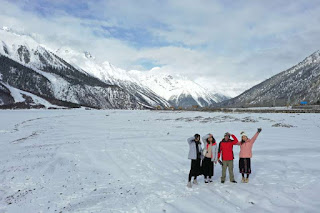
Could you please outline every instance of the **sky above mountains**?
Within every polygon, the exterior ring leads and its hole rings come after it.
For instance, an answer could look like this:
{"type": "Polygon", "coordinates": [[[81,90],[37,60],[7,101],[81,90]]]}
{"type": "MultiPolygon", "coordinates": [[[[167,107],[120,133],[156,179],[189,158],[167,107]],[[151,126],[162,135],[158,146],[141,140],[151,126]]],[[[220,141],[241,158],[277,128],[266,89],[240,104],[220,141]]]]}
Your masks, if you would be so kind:
{"type": "Polygon", "coordinates": [[[226,0],[222,1],[204,0],[193,1],[189,0],[177,1],[161,0],[126,0],[108,1],[100,0],[94,1],[74,0],[9,0],[0,0],[0,26],[5,26],[29,34],[53,50],[66,46],[79,50],[88,51],[101,62],[106,60],[119,67],[128,70],[143,70],[147,71],[155,67],[159,67],[159,72],[184,75],[212,91],[234,96],[256,84],[296,64],[320,48],[320,29],[318,25],[320,21],[320,4],[315,0],[306,1],[272,0],[266,1],[242,0],[236,1],[226,0]]]}

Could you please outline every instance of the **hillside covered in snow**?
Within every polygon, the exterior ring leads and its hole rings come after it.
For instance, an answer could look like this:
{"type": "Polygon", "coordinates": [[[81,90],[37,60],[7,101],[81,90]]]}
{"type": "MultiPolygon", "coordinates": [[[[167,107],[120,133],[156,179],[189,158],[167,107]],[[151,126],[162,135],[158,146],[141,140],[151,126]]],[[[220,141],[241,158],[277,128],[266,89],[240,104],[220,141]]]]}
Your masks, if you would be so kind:
{"type": "Polygon", "coordinates": [[[219,106],[235,107],[262,106],[281,106],[298,104],[302,101],[310,103],[320,103],[320,51],[316,51],[301,62],[289,69],[278,74],[255,86],[236,97],[228,100],[219,104],[219,106]]]}
{"type": "MultiPolygon", "coordinates": [[[[30,96],[22,95],[23,91],[30,93],[55,105],[70,106],[86,106],[95,108],[130,109],[137,109],[154,106],[168,106],[168,103],[159,99],[154,101],[146,95],[139,96],[124,88],[109,82],[105,82],[91,75],[84,71],[73,66],[57,55],[43,47],[28,35],[18,34],[8,30],[0,30],[0,60],[1,72],[0,80],[1,90],[0,97],[2,105],[14,104],[18,102],[17,98],[12,95],[13,93],[10,88],[14,88],[17,92],[31,101],[31,108],[35,101],[30,96]]],[[[27,104],[29,102],[23,101],[27,104]]]]}
{"type": "Polygon", "coordinates": [[[200,85],[190,80],[185,77],[178,75],[172,75],[161,73],[157,73],[158,69],[155,68],[148,72],[135,71],[135,70],[129,72],[131,76],[135,78],[144,85],[148,87],[156,93],[167,100],[171,104],[176,107],[182,106],[183,107],[190,107],[194,105],[197,105],[201,107],[206,107],[228,99],[228,97],[218,93],[213,94],[207,89],[200,85]]]}
{"type": "Polygon", "coordinates": [[[0,106],[4,106],[23,108],[54,107],[60,106],[71,107],[86,106],[96,108],[111,109],[138,109],[158,107],[166,108],[171,106],[180,107],[189,107],[193,105],[208,106],[226,99],[226,97],[220,94],[215,95],[211,94],[205,89],[193,82],[178,76],[174,78],[168,75],[156,74],[150,71],[151,74],[144,74],[136,72],[129,72],[116,67],[107,61],[100,63],[88,52],[82,52],[66,47],[62,47],[54,51],[50,50],[36,40],[33,36],[14,31],[8,28],[4,28],[0,30],[0,106]]]}

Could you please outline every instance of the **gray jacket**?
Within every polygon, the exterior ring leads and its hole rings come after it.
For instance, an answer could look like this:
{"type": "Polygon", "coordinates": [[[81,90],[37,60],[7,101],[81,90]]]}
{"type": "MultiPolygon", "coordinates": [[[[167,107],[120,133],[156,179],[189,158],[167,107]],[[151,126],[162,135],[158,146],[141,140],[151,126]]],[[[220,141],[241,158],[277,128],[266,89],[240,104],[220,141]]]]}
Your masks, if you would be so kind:
{"type": "MultiPolygon", "coordinates": [[[[189,146],[189,150],[188,159],[191,159],[196,160],[197,158],[196,148],[195,137],[193,137],[195,136],[191,137],[187,139],[189,146]]],[[[202,151],[201,142],[199,145],[199,150],[201,154],[201,159],[203,158],[202,151]]]]}
{"type": "MultiPolygon", "coordinates": [[[[212,146],[212,151],[211,149],[212,153],[212,160],[210,161],[217,161],[218,159],[218,147],[217,142],[216,144],[212,146]]],[[[208,134],[202,137],[202,141],[204,145],[204,149],[206,149],[207,145],[207,139],[208,139],[210,134],[208,134]]]]}

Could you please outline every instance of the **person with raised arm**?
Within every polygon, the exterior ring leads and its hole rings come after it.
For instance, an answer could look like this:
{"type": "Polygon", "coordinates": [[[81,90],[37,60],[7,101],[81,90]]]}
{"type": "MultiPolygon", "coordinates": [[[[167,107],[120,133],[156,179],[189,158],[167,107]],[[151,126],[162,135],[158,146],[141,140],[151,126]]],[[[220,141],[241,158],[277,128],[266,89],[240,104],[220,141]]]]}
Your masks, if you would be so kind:
{"type": "Polygon", "coordinates": [[[240,145],[239,162],[239,171],[242,175],[242,183],[248,183],[249,181],[249,176],[251,173],[251,167],[252,149],[253,145],[256,140],[258,136],[262,130],[261,128],[258,128],[257,132],[255,134],[251,139],[247,137],[247,134],[243,131],[239,134],[241,134],[241,141],[236,145],[240,145]],[[246,173],[246,177],[245,179],[245,175],[246,173]]]}
{"type": "Polygon", "coordinates": [[[201,175],[201,168],[202,150],[201,143],[199,134],[195,134],[194,136],[187,139],[187,141],[189,145],[189,150],[188,159],[191,159],[191,167],[188,178],[188,182],[187,187],[191,188],[192,186],[191,181],[192,177],[194,177],[193,184],[198,184],[197,180],[197,176],[201,175]]]}
{"type": "Polygon", "coordinates": [[[233,150],[233,146],[237,144],[238,142],[238,140],[235,135],[231,134],[227,132],[227,133],[224,134],[224,137],[220,143],[219,142],[218,157],[219,163],[221,163],[222,165],[222,172],[221,183],[224,183],[226,178],[226,171],[228,167],[229,173],[230,182],[235,183],[237,183],[234,178],[233,167],[233,161],[234,157],[233,150]],[[220,159],[220,156],[222,156],[222,163],[221,162],[219,159],[220,159]],[[233,140],[231,138],[232,136],[233,140]]]}

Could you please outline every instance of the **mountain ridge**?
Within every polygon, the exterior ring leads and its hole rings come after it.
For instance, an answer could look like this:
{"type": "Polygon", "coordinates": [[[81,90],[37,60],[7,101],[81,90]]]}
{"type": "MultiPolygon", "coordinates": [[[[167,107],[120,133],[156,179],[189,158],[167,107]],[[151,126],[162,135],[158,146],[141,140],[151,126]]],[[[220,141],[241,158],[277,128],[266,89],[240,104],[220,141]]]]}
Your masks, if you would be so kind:
{"type": "Polygon", "coordinates": [[[316,103],[320,98],[320,51],[318,50],[313,53],[297,64],[288,69],[281,72],[256,85],[240,94],[240,95],[229,100],[220,103],[216,106],[227,107],[240,107],[263,106],[277,106],[294,105],[298,104],[302,101],[306,101],[310,103],[316,103]]]}
{"type": "MultiPolygon", "coordinates": [[[[55,93],[56,98],[62,101],[66,101],[78,104],[85,104],[71,96],[62,94],[69,90],[58,88],[63,84],[66,88],[68,84],[80,85],[89,83],[92,86],[107,86],[111,88],[116,86],[127,92],[136,99],[137,103],[150,107],[159,107],[166,108],[171,106],[187,108],[196,105],[202,107],[206,107],[228,98],[221,94],[213,94],[194,82],[180,76],[175,76],[159,74],[145,75],[154,79],[159,79],[172,78],[169,83],[159,82],[158,88],[155,88],[155,84],[144,81],[145,77],[141,74],[138,76],[130,71],[123,70],[106,61],[98,63],[93,55],[87,51],[81,51],[75,50],[69,47],[61,47],[57,50],[53,51],[44,46],[35,40],[35,36],[31,34],[21,33],[8,28],[3,28],[0,32],[0,54],[1,54],[33,70],[49,79],[52,83],[50,86],[55,93]],[[162,92],[158,89],[163,86],[162,92]],[[59,81],[61,85],[55,85],[59,81]],[[166,94],[171,94],[168,98],[166,94]],[[171,83],[171,87],[167,86],[171,83]]],[[[78,92],[74,89],[66,93],[74,95],[78,92]]],[[[88,94],[90,91],[86,89],[88,94]]],[[[100,103],[98,107],[102,107],[100,103]]]]}
{"type": "Polygon", "coordinates": [[[128,71],[132,76],[158,94],[163,97],[171,104],[176,107],[182,106],[186,107],[190,107],[194,105],[197,105],[201,107],[207,107],[218,102],[225,100],[227,97],[221,94],[213,94],[209,92],[204,88],[200,85],[182,76],[162,73],[156,73],[155,68],[150,71],[144,72],[134,70],[128,71]]]}
{"type": "MultiPolygon", "coordinates": [[[[0,35],[1,41],[0,46],[1,68],[1,82],[5,83],[18,89],[25,91],[54,100],[71,103],[79,105],[97,108],[103,108],[138,109],[152,106],[146,101],[138,98],[134,96],[127,91],[115,85],[108,84],[92,76],[87,73],[77,69],[58,56],[38,44],[31,38],[15,34],[7,34],[10,32],[0,31],[0,35]]],[[[2,83],[2,88],[6,87],[2,83]]],[[[10,99],[6,98],[6,103],[10,99]]],[[[10,102],[6,104],[14,104],[10,102]]]]}

